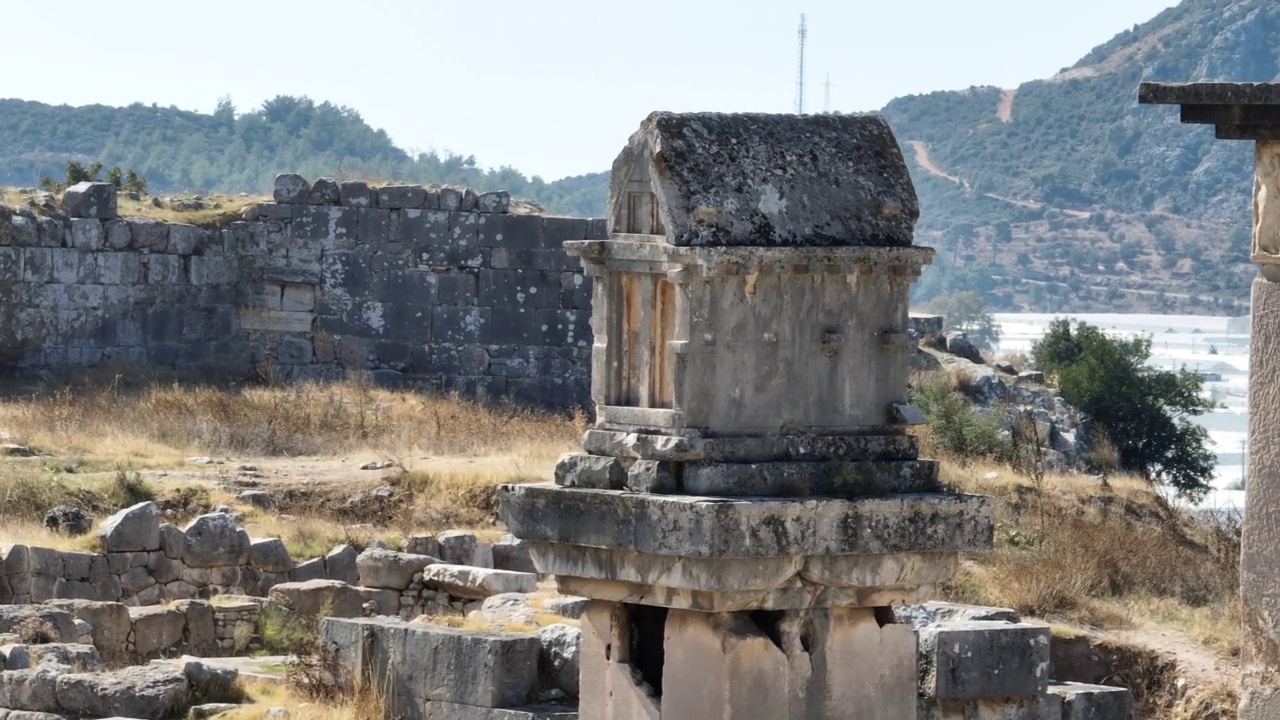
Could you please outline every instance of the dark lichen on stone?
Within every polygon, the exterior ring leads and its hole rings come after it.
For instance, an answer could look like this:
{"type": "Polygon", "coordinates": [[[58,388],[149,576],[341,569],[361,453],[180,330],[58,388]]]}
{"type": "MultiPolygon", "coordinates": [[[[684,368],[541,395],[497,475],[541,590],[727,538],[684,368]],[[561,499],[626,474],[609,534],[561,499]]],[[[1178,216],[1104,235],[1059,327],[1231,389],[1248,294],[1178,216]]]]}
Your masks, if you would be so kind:
{"type": "Polygon", "coordinates": [[[800,116],[779,114],[655,113],[647,118],[614,164],[610,203],[615,219],[627,201],[628,183],[639,164],[645,162],[669,243],[684,246],[910,246],[920,207],[903,155],[889,124],[877,114],[800,116]]]}

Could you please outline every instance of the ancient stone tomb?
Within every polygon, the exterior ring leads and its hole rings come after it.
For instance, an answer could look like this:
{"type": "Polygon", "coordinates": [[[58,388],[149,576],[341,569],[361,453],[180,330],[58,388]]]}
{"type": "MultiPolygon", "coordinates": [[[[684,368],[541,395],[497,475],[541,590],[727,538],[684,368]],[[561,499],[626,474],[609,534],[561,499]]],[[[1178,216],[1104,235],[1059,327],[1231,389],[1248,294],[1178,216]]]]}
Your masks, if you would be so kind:
{"type": "Polygon", "coordinates": [[[956,571],[959,553],[990,547],[993,513],[987,499],[941,492],[935,462],[921,460],[905,426],[916,413],[907,405],[908,289],[934,251],[911,244],[919,206],[901,153],[889,126],[877,116],[671,115],[649,116],[615,163],[610,201],[611,239],[565,243],[594,280],[592,386],[598,420],[584,438],[584,454],[565,456],[556,468],[556,484],[502,487],[502,514],[514,534],[529,541],[538,571],[555,575],[562,592],[593,598],[584,618],[582,686],[581,717],[585,720],[651,718],[909,718],[918,713],[917,639],[912,627],[895,623],[891,605],[924,600],[956,571]]]}

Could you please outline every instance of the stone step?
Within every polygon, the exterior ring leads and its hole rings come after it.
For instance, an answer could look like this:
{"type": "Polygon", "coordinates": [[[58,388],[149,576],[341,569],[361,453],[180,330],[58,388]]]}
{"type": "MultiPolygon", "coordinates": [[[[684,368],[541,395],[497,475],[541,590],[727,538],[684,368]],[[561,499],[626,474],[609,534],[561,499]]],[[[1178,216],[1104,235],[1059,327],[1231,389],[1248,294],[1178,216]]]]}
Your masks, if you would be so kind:
{"type": "Polygon", "coordinates": [[[907,460],[902,461],[830,462],[708,463],[688,463],[683,470],[683,489],[686,494],[725,497],[839,497],[852,498],[907,493],[935,492],[939,489],[937,463],[929,460],[907,460]]]}
{"type": "Polygon", "coordinates": [[[1053,716],[1052,720],[1134,720],[1134,705],[1131,693],[1123,688],[1075,683],[1055,683],[1048,687],[1047,694],[1061,709],[1060,715],[1053,716]]]}
{"type": "Polygon", "coordinates": [[[594,455],[656,461],[749,463],[784,461],[838,461],[909,460],[918,458],[918,442],[915,437],[904,434],[828,436],[795,436],[779,435],[759,437],[721,437],[709,438],[637,433],[594,429],[586,431],[583,441],[583,450],[594,455]]]}
{"type": "Polygon", "coordinates": [[[1050,629],[1045,626],[994,621],[943,622],[919,629],[920,695],[942,701],[990,698],[1036,697],[1044,694],[1049,684],[1050,656],[1050,629]]]}

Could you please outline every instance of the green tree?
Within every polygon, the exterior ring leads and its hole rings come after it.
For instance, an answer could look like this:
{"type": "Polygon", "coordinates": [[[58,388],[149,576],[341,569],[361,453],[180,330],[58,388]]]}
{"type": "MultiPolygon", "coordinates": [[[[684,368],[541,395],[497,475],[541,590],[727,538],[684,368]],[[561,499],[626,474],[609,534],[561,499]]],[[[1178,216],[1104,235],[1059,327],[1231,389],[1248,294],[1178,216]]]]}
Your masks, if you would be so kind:
{"type": "Polygon", "coordinates": [[[1208,432],[1188,419],[1208,411],[1212,403],[1201,396],[1202,380],[1186,369],[1174,372],[1149,367],[1151,337],[1140,337],[1129,340],[1111,337],[1095,326],[1059,319],[1052,322],[1045,336],[1033,346],[1032,357],[1037,367],[1053,378],[1065,399],[1092,417],[1118,450],[1122,468],[1143,475],[1150,482],[1164,482],[1192,501],[1201,499],[1209,492],[1216,456],[1207,448],[1208,432]]]}
{"type": "Polygon", "coordinates": [[[991,351],[998,342],[1001,333],[1000,328],[987,308],[985,300],[981,294],[973,291],[961,291],[935,298],[928,306],[934,312],[945,316],[945,328],[965,332],[972,343],[981,350],[991,351]]]}

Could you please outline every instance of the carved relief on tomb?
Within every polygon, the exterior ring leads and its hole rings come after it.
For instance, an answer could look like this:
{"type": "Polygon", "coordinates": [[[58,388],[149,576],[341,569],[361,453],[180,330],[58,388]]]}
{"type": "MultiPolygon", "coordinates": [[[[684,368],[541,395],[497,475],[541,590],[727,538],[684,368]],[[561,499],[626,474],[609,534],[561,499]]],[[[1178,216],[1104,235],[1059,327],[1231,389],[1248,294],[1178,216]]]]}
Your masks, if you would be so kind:
{"type": "Polygon", "coordinates": [[[1259,141],[1256,150],[1256,169],[1254,199],[1254,224],[1252,256],[1255,263],[1262,265],[1280,265],[1280,142],[1263,142],[1259,141]]]}

